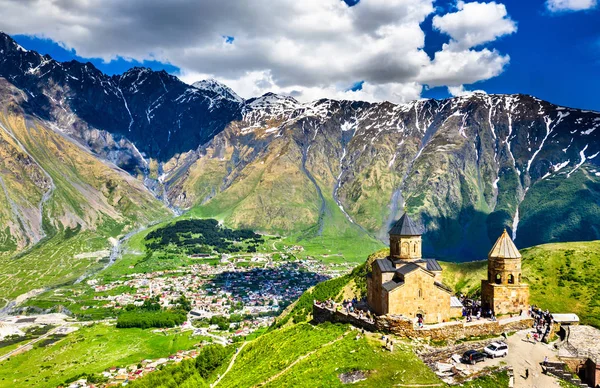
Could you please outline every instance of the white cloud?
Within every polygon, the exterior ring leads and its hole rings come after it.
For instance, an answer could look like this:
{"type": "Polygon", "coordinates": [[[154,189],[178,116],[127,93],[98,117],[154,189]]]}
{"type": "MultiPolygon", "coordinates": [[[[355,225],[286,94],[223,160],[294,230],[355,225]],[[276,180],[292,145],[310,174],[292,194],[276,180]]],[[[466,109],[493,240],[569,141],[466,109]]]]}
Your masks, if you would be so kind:
{"type": "Polygon", "coordinates": [[[304,100],[323,97],[354,99],[404,101],[419,97],[423,86],[454,86],[472,83],[498,76],[509,61],[509,57],[489,48],[478,50],[474,47],[516,31],[516,24],[508,17],[504,5],[493,3],[459,3],[457,12],[435,17],[435,27],[452,38],[431,60],[424,50],[425,35],[419,24],[435,11],[434,0],[363,0],[352,8],[339,0],[254,0],[250,2],[222,0],[179,0],[175,3],[162,0],[0,0],[0,28],[10,34],[28,34],[49,38],[77,51],[82,57],[99,57],[109,60],[118,56],[140,60],[152,59],[171,63],[181,69],[181,77],[188,82],[211,77],[225,83],[246,99],[270,91],[293,94],[304,100]],[[357,81],[364,81],[362,91],[345,91],[357,81]],[[227,44],[222,36],[234,36],[233,44],[227,44]]]}
{"type": "Polygon", "coordinates": [[[591,9],[595,8],[597,5],[597,0],[547,0],[546,5],[547,9],[552,12],[562,12],[579,11],[591,9]]]}
{"type": "Polygon", "coordinates": [[[449,46],[455,50],[472,48],[495,40],[499,37],[517,32],[517,28],[516,24],[508,15],[505,5],[493,2],[487,3],[471,2],[473,3],[466,3],[459,1],[457,5],[458,11],[441,16],[437,15],[433,18],[433,27],[449,35],[452,39],[449,46]]]}
{"type": "Polygon", "coordinates": [[[471,91],[465,89],[464,85],[461,85],[457,86],[449,86],[448,89],[449,93],[453,96],[457,97],[464,96],[469,96],[475,94],[487,94],[485,91],[481,90],[475,90],[471,91]]]}

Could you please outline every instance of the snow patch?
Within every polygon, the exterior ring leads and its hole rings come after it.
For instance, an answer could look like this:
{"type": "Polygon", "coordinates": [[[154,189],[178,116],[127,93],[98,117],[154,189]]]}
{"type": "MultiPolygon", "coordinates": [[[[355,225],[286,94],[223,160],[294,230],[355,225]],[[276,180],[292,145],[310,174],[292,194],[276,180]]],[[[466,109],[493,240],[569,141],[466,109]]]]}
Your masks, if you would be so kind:
{"type": "Polygon", "coordinates": [[[576,165],[574,169],[570,171],[567,175],[567,177],[568,179],[571,175],[573,173],[582,165],[585,163],[586,159],[585,152],[588,147],[588,145],[586,145],[580,152],[580,158],[581,158],[580,162],[576,165]]]}

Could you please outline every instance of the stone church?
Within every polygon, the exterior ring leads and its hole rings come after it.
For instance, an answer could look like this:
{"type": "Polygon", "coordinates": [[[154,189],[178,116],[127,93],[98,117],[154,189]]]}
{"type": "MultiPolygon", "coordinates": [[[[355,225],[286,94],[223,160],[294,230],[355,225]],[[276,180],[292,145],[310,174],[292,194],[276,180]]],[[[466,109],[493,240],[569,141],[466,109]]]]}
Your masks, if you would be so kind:
{"type": "Polygon", "coordinates": [[[433,323],[449,321],[452,317],[461,317],[463,304],[454,296],[451,289],[442,283],[442,268],[435,259],[423,259],[421,252],[421,232],[414,222],[406,213],[395,223],[389,232],[390,240],[390,256],[382,259],[375,260],[372,264],[372,270],[367,279],[369,308],[377,315],[401,315],[408,318],[415,318],[422,317],[425,323],[433,323]]]}
{"type": "Polygon", "coordinates": [[[529,286],[522,283],[521,264],[521,255],[505,229],[491,250],[488,255],[488,274],[487,279],[482,280],[482,307],[485,309],[492,309],[496,315],[513,313],[517,313],[529,310],[529,286]]]}

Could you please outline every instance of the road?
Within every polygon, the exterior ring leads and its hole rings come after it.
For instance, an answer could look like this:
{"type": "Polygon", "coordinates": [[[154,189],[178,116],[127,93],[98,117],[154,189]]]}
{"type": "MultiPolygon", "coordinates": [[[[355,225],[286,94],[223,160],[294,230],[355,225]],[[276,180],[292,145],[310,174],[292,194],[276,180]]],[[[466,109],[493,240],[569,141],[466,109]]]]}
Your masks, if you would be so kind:
{"type": "Polygon", "coordinates": [[[534,343],[526,341],[526,334],[531,330],[524,330],[516,333],[508,338],[506,342],[509,347],[509,353],[505,358],[489,359],[474,366],[468,366],[469,369],[478,371],[491,366],[500,366],[505,363],[511,366],[514,370],[515,388],[543,388],[560,387],[558,381],[554,377],[543,374],[540,365],[547,355],[549,361],[557,361],[557,353],[550,345],[539,342],[534,343]],[[525,378],[525,370],[529,370],[529,378],[525,378]]]}
{"type": "Polygon", "coordinates": [[[67,326],[65,325],[58,327],[51,330],[41,336],[34,339],[26,344],[20,346],[14,350],[2,356],[0,356],[0,362],[2,362],[14,355],[19,353],[24,350],[23,349],[33,345],[38,342],[52,335],[61,329],[67,326]]]}

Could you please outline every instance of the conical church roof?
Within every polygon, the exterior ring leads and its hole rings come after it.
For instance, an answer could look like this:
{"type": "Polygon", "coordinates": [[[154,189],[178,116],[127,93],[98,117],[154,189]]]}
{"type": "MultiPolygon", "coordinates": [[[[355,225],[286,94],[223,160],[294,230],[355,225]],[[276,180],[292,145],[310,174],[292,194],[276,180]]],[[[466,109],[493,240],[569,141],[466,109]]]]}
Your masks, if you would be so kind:
{"type": "Polygon", "coordinates": [[[405,211],[403,216],[393,225],[389,232],[390,235],[411,236],[419,236],[423,233],[421,231],[414,222],[408,215],[405,211]]]}
{"type": "Polygon", "coordinates": [[[521,258],[521,255],[510,237],[505,228],[503,232],[498,239],[492,249],[487,256],[490,258],[503,258],[516,259],[521,258]]]}

